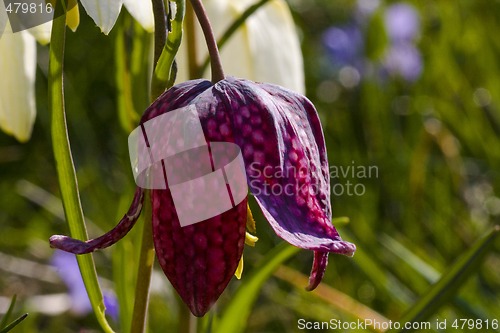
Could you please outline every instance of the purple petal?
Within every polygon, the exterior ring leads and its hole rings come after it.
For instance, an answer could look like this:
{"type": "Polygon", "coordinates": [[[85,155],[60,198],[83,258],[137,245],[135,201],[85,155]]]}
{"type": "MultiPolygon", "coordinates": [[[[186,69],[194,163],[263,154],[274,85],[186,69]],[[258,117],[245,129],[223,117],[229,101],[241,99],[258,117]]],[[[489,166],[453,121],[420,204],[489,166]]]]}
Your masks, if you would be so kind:
{"type": "MultiPolygon", "coordinates": [[[[247,205],[246,198],[231,209],[200,222],[184,227],[180,223],[178,213],[179,206],[174,204],[171,190],[151,190],[153,234],[155,248],[159,263],[168,279],[194,315],[200,317],[204,315],[220,296],[232,278],[240,260],[244,246],[247,205]]],[[[196,80],[178,85],[164,93],[145,113],[141,122],[145,122],[157,116],[195,103],[207,142],[219,141],[234,142],[228,122],[229,116],[216,112],[218,101],[212,93],[212,84],[208,81],[196,80]]],[[[179,159],[169,159],[164,163],[171,163],[179,169],[188,167],[189,159],[182,160],[182,154],[178,154],[179,159]]],[[[189,168],[195,174],[202,175],[203,164],[200,160],[189,168]]],[[[214,202],[196,201],[196,209],[205,209],[214,202]]],[[[184,134],[174,133],[179,128],[174,128],[168,133],[171,137],[183,139],[184,134]]],[[[216,198],[222,194],[214,192],[211,198],[216,198]]],[[[218,158],[225,159],[219,153],[218,158]]],[[[189,135],[195,135],[189,131],[189,135]]]]}
{"type": "Polygon", "coordinates": [[[137,187],[133,201],[128,211],[117,225],[109,232],[95,239],[84,241],[78,240],[67,236],[59,235],[52,235],[49,240],[51,247],[75,254],[81,254],[93,252],[93,251],[111,246],[126,235],[132,228],[140,215],[142,209],[144,194],[144,189],[137,187]]]}
{"type": "Polygon", "coordinates": [[[191,101],[203,92],[212,87],[212,83],[210,81],[201,79],[199,80],[193,80],[184,82],[174,86],[166,91],[151,104],[146,111],[141,119],[141,123],[144,123],[149,120],[167,112],[191,104],[191,101]]]}
{"type": "Polygon", "coordinates": [[[235,141],[242,148],[250,188],[265,216],[277,234],[291,244],[301,248],[325,252],[334,252],[349,255],[354,254],[355,246],[342,240],[331,222],[330,190],[327,157],[323,135],[317,113],[312,104],[305,97],[275,85],[267,84],[257,84],[250,81],[230,78],[215,84],[215,89],[227,109],[226,114],[231,114],[235,141]]]}
{"type": "Polygon", "coordinates": [[[314,259],[312,268],[309,280],[309,284],[306,288],[307,291],[312,291],[318,286],[322,279],[326,270],[327,265],[328,261],[328,252],[324,252],[314,251],[314,259]]]}
{"type": "MultiPolygon", "coordinates": [[[[316,251],[309,289],[313,289],[320,282],[326,268],[328,252],[334,252],[349,255],[354,254],[355,246],[341,239],[331,222],[329,171],[323,134],[317,113],[313,105],[304,97],[281,87],[269,84],[259,84],[241,79],[227,78],[213,85],[207,81],[191,81],[180,85],[166,92],[148,111],[143,118],[144,122],[156,116],[188,104],[196,106],[206,141],[211,142],[216,141],[236,143],[242,151],[249,185],[267,219],[277,234],[291,244],[299,247],[316,251]],[[282,193],[275,193],[276,189],[282,193]]],[[[173,213],[166,207],[157,210],[156,217],[173,213]]],[[[158,249],[162,250],[164,246],[174,246],[168,241],[160,243],[156,241],[158,249]]],[[[155,237],[159,239],[165,235],[155,227],[155,237]]],[[[169,256],[165,254],[159,259],[165,263],[169,256]]]]}

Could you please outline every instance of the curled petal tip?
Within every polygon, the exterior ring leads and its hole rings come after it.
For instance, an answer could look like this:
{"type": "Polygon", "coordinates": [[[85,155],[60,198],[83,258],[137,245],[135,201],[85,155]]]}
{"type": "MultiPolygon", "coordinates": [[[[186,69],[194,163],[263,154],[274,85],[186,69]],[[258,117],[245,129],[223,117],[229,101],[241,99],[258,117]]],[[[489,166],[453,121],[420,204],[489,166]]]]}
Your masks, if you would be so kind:
{"type": "Polygon", "coordinates": [[[77,254],[82,254],[91,252],[95,250],[91,248],[88,244],[84,242],[67,236],[61,235],[54,235],[50,237],[49,241],[51,248],[56,248],[63,251],[72,253],[77,254]]]}
{"type": "Polygon", "coordinates": [[[315,289],[319,285],[325,273],[328,262],[328,252],[315,251],[314,254],[313,266],[311,272],[309,279],[309,284],[306,288],[307,291],[311,291],[315,289]]]}
{"type": "Polygon", "coordinates": [[[128,211],[117,225],[112,230],[97,238],[85,241],[78,240],[67,236],[57,235],[50,237],[49,242],[51,247],[75,254],[83,254],[93,252],[97,250],[111,246],[126,235],[134,225],[140,215],[144,198],[144,190],[138,187],[135,192],[134,198],[128,211]]]}
{"type": "MultiPolygon", "coordinates": [[[[318,286],[322,279],[326,270],[328,262],[328,256],[329,252],[314,251],[314,259],[312,269],[310,275],[309,281],[309,285],[305,289],[308,291],[312,291],[318,286]]],[[[351,243],[343,241],[335,241],[331,247],[330,251],[336,253],[345,255],[351,257],[353,256],[356,250],[356,246],[351,243]]]]}
{"type": "Polygon", "coordinates": [[[331,252],[333,252],[351,257],[353,256],[356,250],[356,248],[355,244],[349,242],[343,241],[338,241],[333,245],[334,251],[331,252]]]}

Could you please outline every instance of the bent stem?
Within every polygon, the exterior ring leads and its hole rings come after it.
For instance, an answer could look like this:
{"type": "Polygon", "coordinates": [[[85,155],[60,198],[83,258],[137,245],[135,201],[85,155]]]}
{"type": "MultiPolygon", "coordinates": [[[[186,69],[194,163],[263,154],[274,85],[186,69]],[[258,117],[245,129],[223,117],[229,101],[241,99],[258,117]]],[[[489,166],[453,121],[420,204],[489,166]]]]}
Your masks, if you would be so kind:
{"type": "Polygon", "coordinates": [[[215,83],[224,79],[225,77],[216,40],[209,20],[201,0],[191,0],[191,4],[199,22],[203,32],[207,46],[211,61],[212,83],[216,84],[215,83]]]}

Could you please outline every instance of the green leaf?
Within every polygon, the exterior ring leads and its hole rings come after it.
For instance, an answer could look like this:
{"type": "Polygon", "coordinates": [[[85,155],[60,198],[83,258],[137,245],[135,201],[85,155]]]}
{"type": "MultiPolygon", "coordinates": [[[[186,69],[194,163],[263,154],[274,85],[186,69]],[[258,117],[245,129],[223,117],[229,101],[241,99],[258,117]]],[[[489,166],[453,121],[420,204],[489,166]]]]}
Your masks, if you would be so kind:
{"type": "Polygon", "coordinates": [[[119,19],[116,28],[117,31],[115,37],[115,54],[116,80],[118,113],[121,126],[124,130],[127,133],[131,132],[137,125],[139,117],[134,107],[132,92],[131,75],[127,60],[128,56],[126,45],[126,30],[125,28],[131,19],[123,14],[119,19]]]}
{"type": "Polygon", "coordinates": [[[0,330],[0,333],[4,333],[8,332],[24,320],[28,315],[27,313],[26,313],[22,315],[14,321],[4,328],[0,330]]]}
{"type": "MultiPolygon", "coordinates": [[[[49,94],[48,98],[49,108],[52,113],[52,122],[51,126],[53,147],[59,183],[66,218],[70,231],[71,237],[82,240],[88,239],[79,194],[77,180],[71,152],[67,128],[64,102],[63,77],[63,66],[66,26],[65,22],[66,18],[64,4],[58,1],[55,7],[55,19],[53,23],[50,48],[49,69],[48,86],[49,94]]],[[[77,256],[81,274],[93,309],[98,321],[105,332],[113,332],[105,317],[105,308],[102,293],[99,285],[92,254],[77,256]]]]}
{"type": "Polygon", "coordinates": [[[0,321],[0,329],[4,328],[12,312],[16,302],[17,296],[18,295],[14,295],[12,299],[8,309],[4,316],[0,321]]]}
{"type": "Polygon", "coordinates": [[[230,302],[223,311],[223,315],[217,325],[215,331],[218,332],[224,332],[239,333],[245,330],[247,319],[264,283],[280,265],[299,251],[300,249],[283,242],[266,255],[252,272],[252,273],[245,277],[243,282],[230,302]]]}
{"type": "Polygon", "coordinates": [[[388,40],[386,31],[384,23],[383,11],[377,11],[371,18],[368,25],[367,32],[365,38],[366,52],[366,56],[370,59],[375,61],[381,59],[385,52],[388,44],[388,40]]]}
{"type": "MultiPolygon", "coordinates": [[[[483,238],[479,240],[454,263],[440,279],[437,283],[433,285],[399,321],[400,323],[413,322],[419,322],[424,321],[437,312],[440,307],[444,305],[455,297],[458,290],[468,277],[476,273],[485,256],[492,249],[494,242],[500,231],[500,226],[496,226],[492,231],[483,238]]],[[[392,330],[388,332],[401,332],[405,330],[392,330]]]]}

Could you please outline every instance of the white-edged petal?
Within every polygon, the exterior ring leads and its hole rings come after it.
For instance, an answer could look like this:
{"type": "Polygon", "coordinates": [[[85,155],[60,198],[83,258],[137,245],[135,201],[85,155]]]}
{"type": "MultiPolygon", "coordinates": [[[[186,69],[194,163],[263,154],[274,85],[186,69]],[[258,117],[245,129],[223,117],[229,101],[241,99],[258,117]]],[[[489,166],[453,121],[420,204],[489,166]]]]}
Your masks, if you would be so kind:
{"type": "Polygon", "coordinates": [[[110,32],[116,22],[122,7],[123,0],[81,0],[81,3],[89,16],[93,19],[96,24],[106,36],[110,32]]]}
{"type": "Polygon", "coordinates": [[[154,32],[154,19],[152,5],[152,0],[123,0],[123,3],[127,10],[139,23],[146,31],[150,32],[154,32]]]}
{"type": "Polygon", "coordinates": [[[22,142],[26,141],[30,138],[36,113],[35,96],[34,88],[36,69],[36,41],[28,32],[24,31],[12,33],[9,23],[7,24],[4,33],[0,39],[0,73],[2,73],[2,78],[0,81],[0,128],[5,132],[12,135],[22,142]]]}

